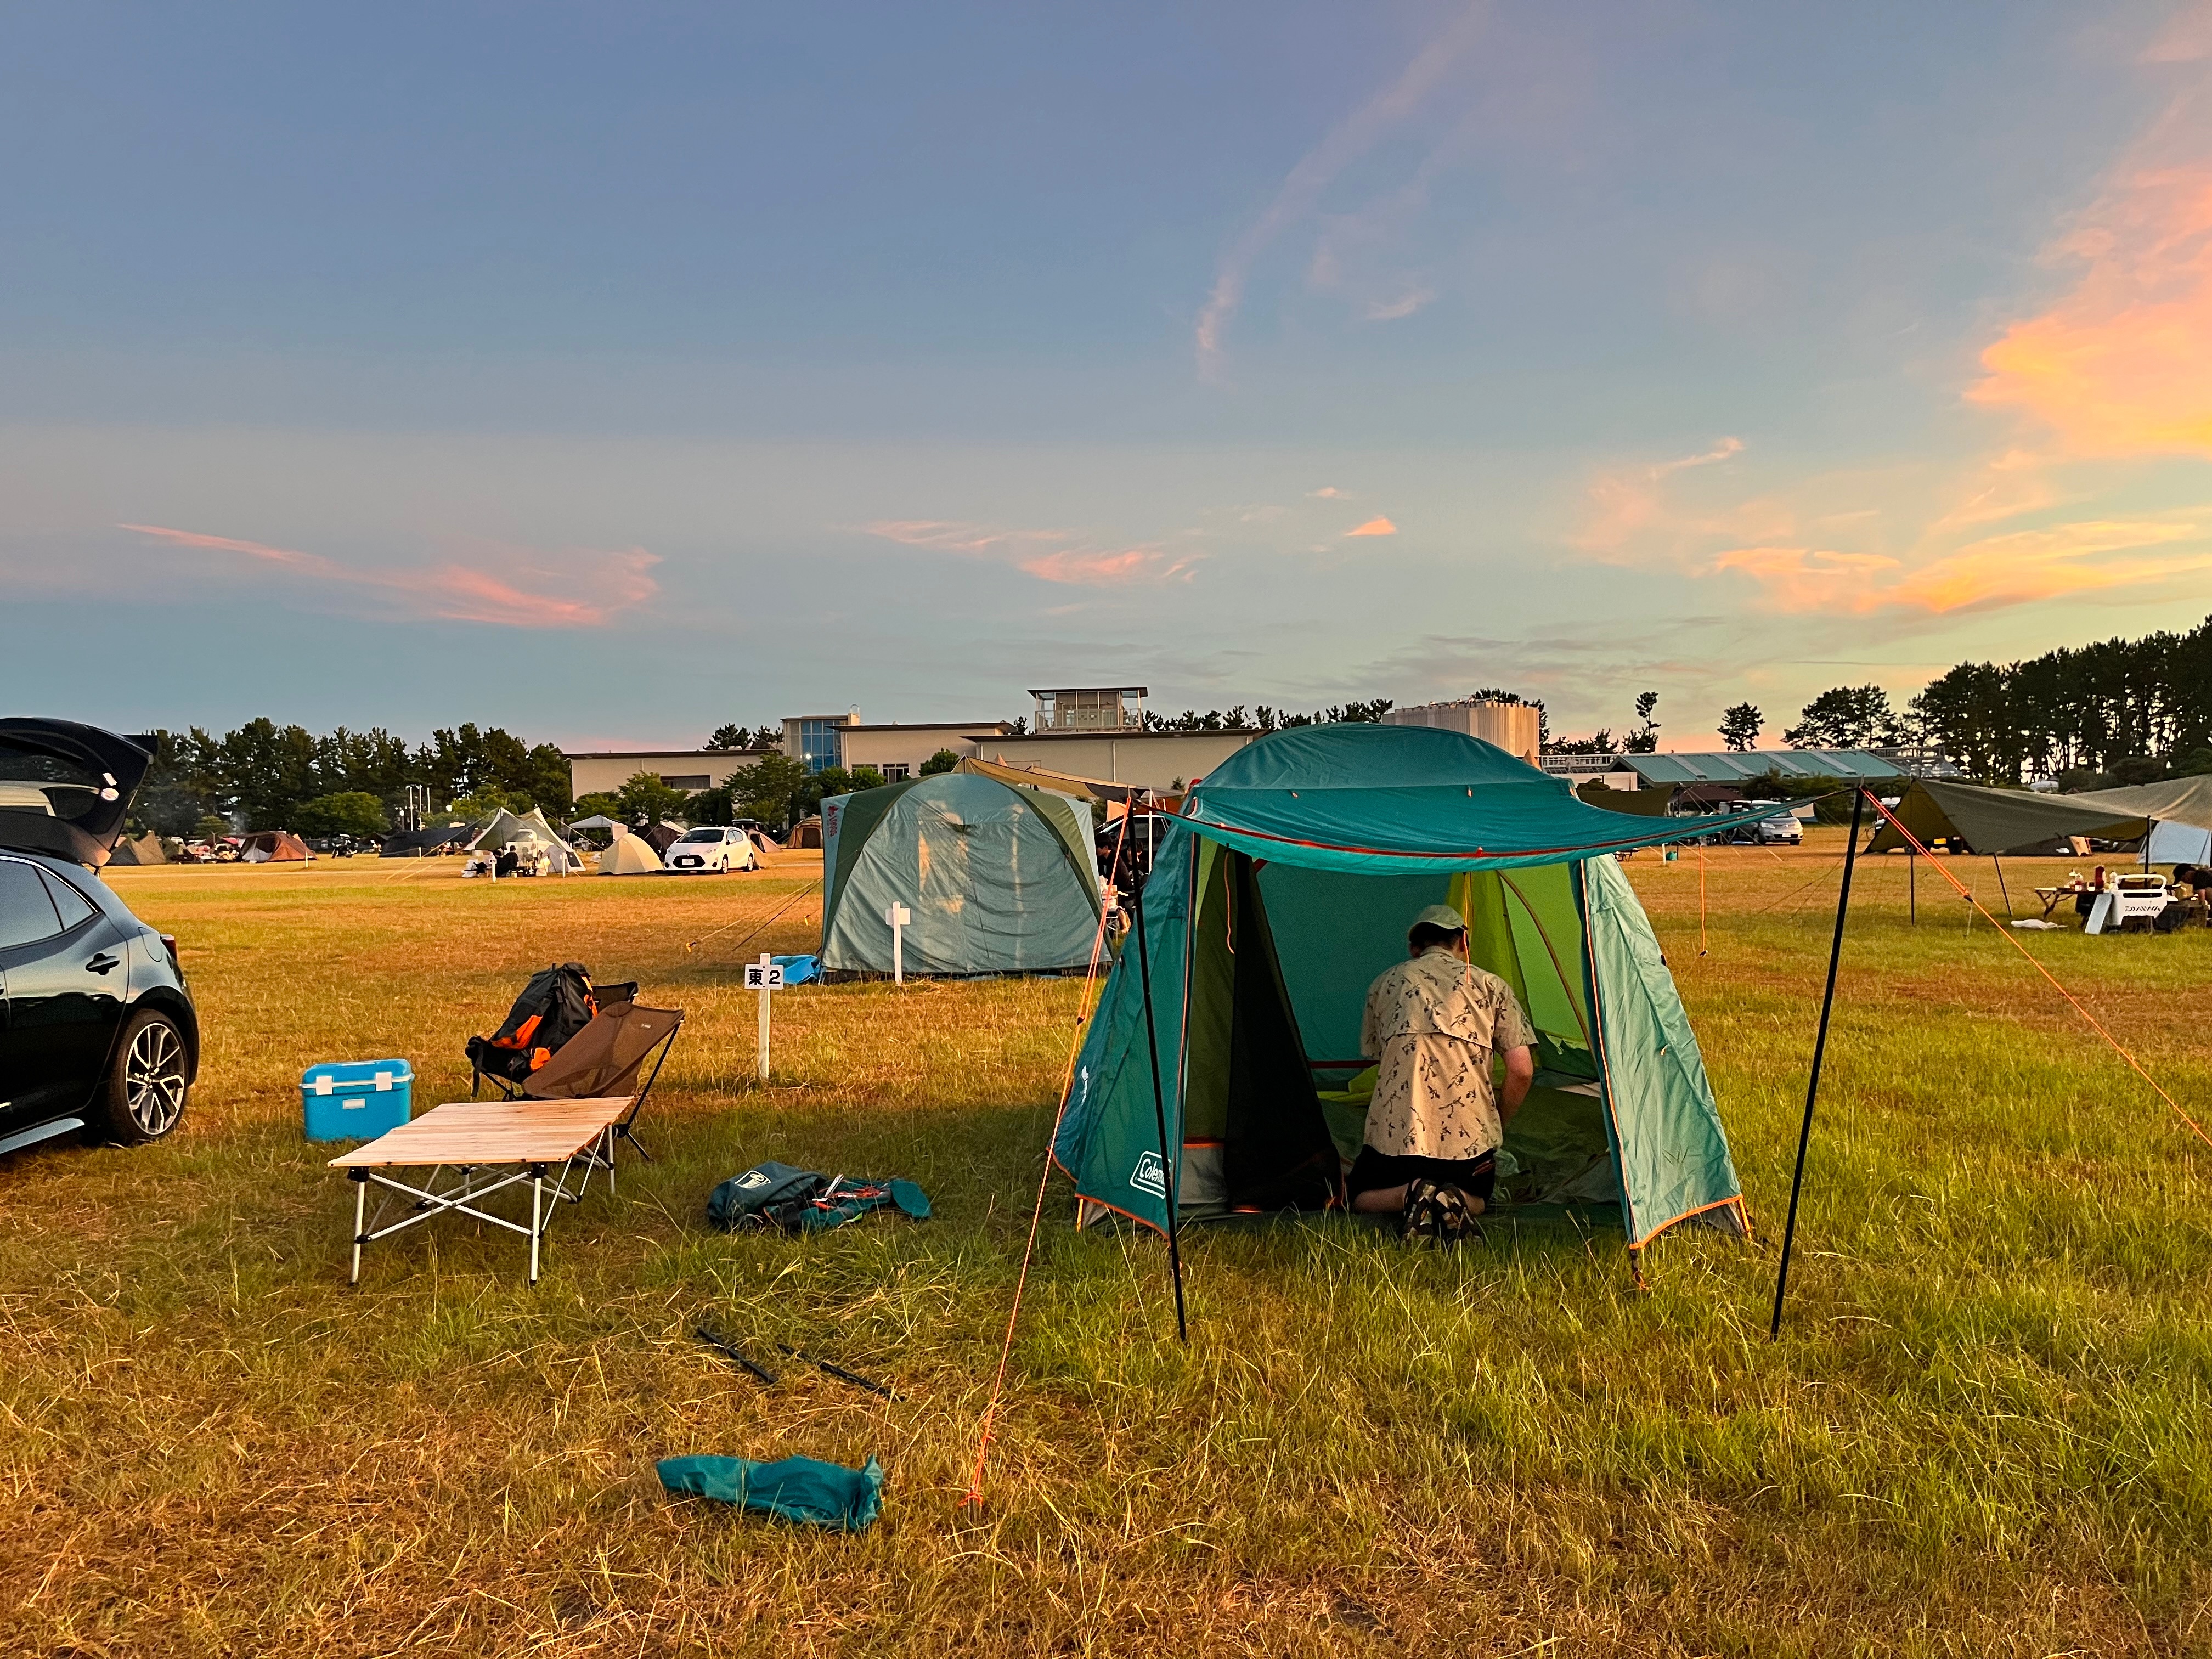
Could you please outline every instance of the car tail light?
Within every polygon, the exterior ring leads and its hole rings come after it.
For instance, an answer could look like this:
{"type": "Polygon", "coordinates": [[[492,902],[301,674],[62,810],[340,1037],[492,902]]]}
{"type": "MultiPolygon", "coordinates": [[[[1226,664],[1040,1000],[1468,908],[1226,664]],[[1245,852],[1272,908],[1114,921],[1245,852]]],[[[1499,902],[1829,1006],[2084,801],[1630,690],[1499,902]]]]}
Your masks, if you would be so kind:
{"type": "Polygon", "coordinates": [[[174,936],[164,933],[156,935],[167,955],[173,969],[181,975],[182,970],[181,961],[177,941],[174,936]]]}

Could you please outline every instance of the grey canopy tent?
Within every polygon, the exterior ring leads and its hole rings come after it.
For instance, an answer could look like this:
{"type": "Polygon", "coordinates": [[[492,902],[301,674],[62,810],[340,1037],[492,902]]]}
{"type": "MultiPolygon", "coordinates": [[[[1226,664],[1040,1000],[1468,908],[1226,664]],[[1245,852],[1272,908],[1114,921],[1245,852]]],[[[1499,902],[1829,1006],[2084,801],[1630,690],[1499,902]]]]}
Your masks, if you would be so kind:
{"type": "MultiPolygon", "coordinates": [[[[1899,823],[1925,847],[1940,839],[1957,839],[1981,855],[2021,853],[2075,836],[2132,841],[2146,833],[2145,816],[2141,811],[2124,811],[2082,796],[2045,795],[2021,790],[2004,790],[1930,779],[1917,779],[1893,809],[1899,823]]],[[[1883,820],[1865,849],[1870,854],[1911,848],[1897,824],[1883,820]]]]}
{"type": "Polygon", "coordinates": [[[2151,825],[2145,850],[2146,863],[2189,863],[2202,866],[2212,862],[2212,775],[2172,779],[2153,784],[2059,797],[2087,808],[2141,814],[2151,825]]]}
{"type": "Polygon", "coordinates": [[[1091,962],[1100,912],[1099,881],[1088,807],[1061,794],[957,772],[927,776],[828,799],[823,805],[824,882],[822,967],[831,972],[891,972],[894,938],[886,914],[894,903],[908,908],[914,920],[903,926],[901,949],[904,970],[921,975],[968,975],[1080,969],[1091,962]]]}
{"type": "Polygon", "coordinates": [[[495,814],[470,842],[470,849],[498,851],[516,842],[532,841],[547,847],[553,866],[565,873],[580,872],[585,867],[581,856],[552,829],[538,809],[522,816],[503,809],[495,814]]]}
{"type": "MultiPolygon", "coordinates": [[[[1916,841],[1923,848],[1945,840],[1963,849],[1991,858],[2009,915],[2011,905],[2000,859],[2006,854],[2030,855],[2057,848],[2074,836],[2138,842],[2149,829],[2142,816],[2115,813],[2109,806],[2081,804],[2086,799],[1993,788],[1931,779],[1915,779],[1893,809],[1895,819],[1882,819],[1865,848],[1869,854],[1903,851],[1917,861],[1916,841]]],[[[1917,878],[1909,900],[1917,921],[1917,878]]]]}

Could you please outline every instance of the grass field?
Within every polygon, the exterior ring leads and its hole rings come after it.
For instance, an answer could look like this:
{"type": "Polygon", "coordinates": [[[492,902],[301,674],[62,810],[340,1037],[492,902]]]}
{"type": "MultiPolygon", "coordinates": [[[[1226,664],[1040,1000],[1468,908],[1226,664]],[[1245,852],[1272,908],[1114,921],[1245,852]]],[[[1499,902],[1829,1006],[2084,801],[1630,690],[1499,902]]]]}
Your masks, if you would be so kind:
{"type": "MultiPolygon", "coordinates": [[[[735,987],[738,942],[816,874],[798,855],[757,878],[462,883],[451,863],[121,871],[112,878],[143,918],[179,937],[208,1032],[204,1073],[179,1134],[138,1152],[52,1146],[0,1161],[0,1638],[9,1654],[2212,1654],[2212,1154],[1924,867],[1918,927],[1907,926],[1903,860],[1862,866],[1784,1340],[1764,1339],[1835,885],[1838,831],[1807,848],[1712,853],[1701,957],[1698,861],[1631,863],[1698,1028],[1760,1235],[1750,1246],[1687,1232],[1655,1245],[1639,1294],[1618,1237],[1494,1226],[1488,1244],[1437,1256],[1338,1218],[1196,1232],[1187,1242],[1194,1340],[1176,1344],[1163,1249],[1152,1239],[1071,1229],[1065,1188],[1052,1195],[980,1512],[960,1510],[1079,995],[1076,981],[806,988],[781,998],[773,1085],[752,1086],[754,1000],[735,987]],[[350,1189],[299,1136],[296,1077],[313,1060],[405,1054],[418,1066],[417,1107],[466,1095],[465,1037],[494,1026],[529,970],[571,957],[690,1014],[643,1126],[659,1160],[558,1218],[543,1284],[526,1289],[516,1237],[422,1228],[371,1252],[361,1290],[344,1285],[350,1189]],[[884,1519],[860,1537],[802,1533],[662,1496],[653,1460],[700,1451],[884,1463],[884,1519]],[[872,1222],[804,1242],[711,1233],[701,1212],[713,1182],[765,1158],[921,1182],[938,1218],[872,1222]],[[688,1337],[702,1316],[750,1340],[817,1347],[897,1388],[885,1401],[794,1365],[765,1390],[688,1337]]],[[[2200,1120],[2212,1120],[2212,931],[2178,937],[2021,935],[2200,1120]]],[[[811,899],[743,950],[811,943],[811,899]]],[[[1996,907],[1989,864],[1954,866],[1996,907]]],[[[2016,902],[2037,866],[2007,866],[2016,902]]]]}

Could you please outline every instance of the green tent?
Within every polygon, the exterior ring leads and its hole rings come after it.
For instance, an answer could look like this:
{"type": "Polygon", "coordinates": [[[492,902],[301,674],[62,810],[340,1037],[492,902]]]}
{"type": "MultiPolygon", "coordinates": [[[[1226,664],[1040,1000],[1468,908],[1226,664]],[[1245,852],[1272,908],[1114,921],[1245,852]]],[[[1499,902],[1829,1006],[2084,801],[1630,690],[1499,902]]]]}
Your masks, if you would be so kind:
{"type": "Polygon", "coordinates": [[[896,902],[912,912],[900,942],[904,971],[921,975],[968,975],[1080,969],[1089,964],[1098,929],[1100,886],[1089,808],[1058,793],[1016,786],[983,776],[948,772],[826,799],[822,812],[824,878],[822,967],[830,972],[890,973],[893,967],[889,908],[896,902]]]}
{"type": "Polygon", "coordinates": [[[1345,724],[1293,729],[1257,739],[1211,772],[1164,838],[1142,900],[1141,937],[1124,944],[1085,1038],[1053,1149],[1085,1200],[1164,1230],[1168,1218],[1160,1113],[1176,1151],[1178,1212],[1192,1215],[1318,1206],[1330,1200],[1359,1129],[1359,1024],[1367,986],[1404,952],[1408,922],[1426,904],[1450,902],[1468,917],[1473,959],[1510,982],[1539,1033],[1538,1082],[1505,1146],[1541,1197],[1618,1202],[1632,1249],[1692,1216],[1739,1235],[1747,1231],[1741,1191],[1696,1042],[1648,921],[1613,854],[1741,825],[1743,814],[1644,820],[1581,803],[1567,787],[1491,744],[1441,728],[1345,724]],[[1157,1048],[1161,1100],[1156,1107],[1152,1057],[1157,1048]]]}

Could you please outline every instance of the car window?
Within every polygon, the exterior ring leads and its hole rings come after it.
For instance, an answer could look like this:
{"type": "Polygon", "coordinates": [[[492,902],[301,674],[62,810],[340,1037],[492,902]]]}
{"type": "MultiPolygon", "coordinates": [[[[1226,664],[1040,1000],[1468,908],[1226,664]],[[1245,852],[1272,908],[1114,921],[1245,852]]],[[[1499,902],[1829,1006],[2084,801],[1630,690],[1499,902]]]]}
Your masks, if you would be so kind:
{"type": "Polygon", "coordinates": [[[702,842],[720,840],[720,832],[717,830],[694,830],[681,836],[680,840],[686,842],[702,842]]]}
{"type": "Polygon", "coordinates": [[[73,929],[96,913],[96,907],[70,883],[49,872],[41,872],[49,890],[49,895],[59,915],[62,927],[65,931],[73,929]]]}
{"type": "Polygon", "coordinates": [[[0,949],[22,945],[49,938],[61,931],[59,918],[39,872],[33,866],[14,860],[0,860],[0,949]]]}

